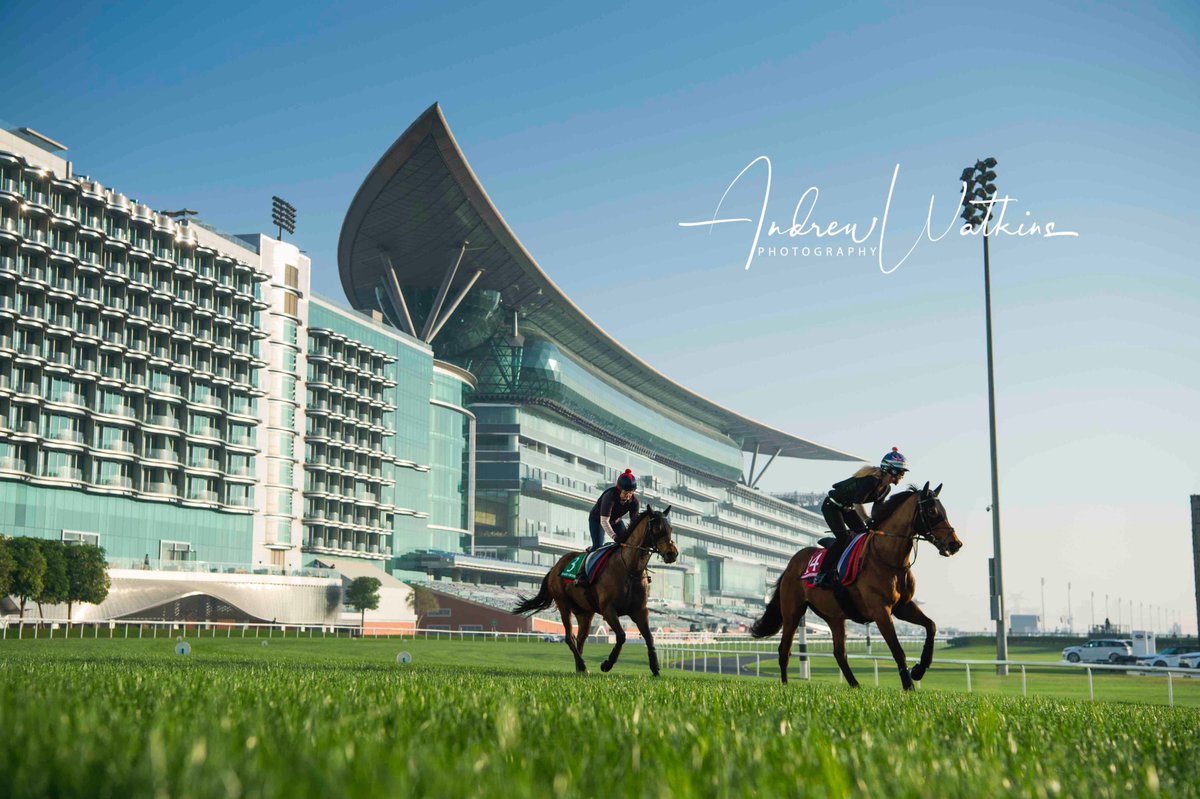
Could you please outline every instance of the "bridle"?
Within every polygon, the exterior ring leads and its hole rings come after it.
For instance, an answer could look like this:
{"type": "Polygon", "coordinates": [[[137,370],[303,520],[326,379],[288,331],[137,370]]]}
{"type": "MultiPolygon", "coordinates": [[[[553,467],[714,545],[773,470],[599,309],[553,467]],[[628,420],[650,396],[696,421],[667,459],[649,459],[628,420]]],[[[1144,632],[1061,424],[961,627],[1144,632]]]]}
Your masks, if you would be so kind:
{"type": "MultiPolygon", "coordinates": [[[[881,530],[872,531],[878,534],[891,537],[904,538],[914,541],[923,540],[932,543],[942,555],[947,555],[947,548],[938,538],[933,535],[934,527],[926,515],[926,505],[937,500],[932,496],[926,497],[923,491],[915,492],[917,505],[910,531],[906,533],[897,533],[881,530]]],[[[955,531],[947,520],[946,525],[949,535],[954,535],[955,531]]]]}
{"type": "Polygon", "coordinates": [[[658,551],[656,544],[658,543],[659,529],[656,524],[662,520],[662,515],[656,511],[652,511],[649,519],[646,520],[647,530],[645,540],[647,540],[653,545],[649,546],[637,546],[621,542],[618,546],[626,548],[658,555],[664,557],[658,551]]]}

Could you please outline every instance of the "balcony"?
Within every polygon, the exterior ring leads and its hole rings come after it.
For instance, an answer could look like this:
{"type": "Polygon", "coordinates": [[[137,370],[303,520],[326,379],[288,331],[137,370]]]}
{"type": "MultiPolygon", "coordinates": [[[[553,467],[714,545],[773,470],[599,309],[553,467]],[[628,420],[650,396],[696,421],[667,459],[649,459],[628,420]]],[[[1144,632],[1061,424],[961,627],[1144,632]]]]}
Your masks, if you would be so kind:
{"type": "Polygon", "coordinates": [[[175,484],[167,482],[152,482],[148,484],[146,489],[148,493],[169,496],[178,496],[178,490],[175,484]]]}
{"type": "Polygon", "coordinates": [[[69,466],[59,466],[57,467],[49,467],[44,476],[56,479],[79,482],[83,480],[83,473],[81,469],[69,466]]]}
{"type": "Polygon", "coordinates": [[[153,460],[178,463],[180,459],[178,454],[175,450],[167,449],[151,449],[146,452],[146,457],[153,460]]]}
{"type": "Polygon", "coordinates": [[[116,440],[102,441],[98,443],[96,448],[103,451],[125,453],[132,454],[136,452],[136,448],[132,441],[117,439],[116,440]]]}
{"type": "Polygon", "coordinates": [[[78,444],[82,444],[86,440],[82,431],[68,428],[63,428],[50,433],[47,438],[54,441],[66,442],[78,444]]]}

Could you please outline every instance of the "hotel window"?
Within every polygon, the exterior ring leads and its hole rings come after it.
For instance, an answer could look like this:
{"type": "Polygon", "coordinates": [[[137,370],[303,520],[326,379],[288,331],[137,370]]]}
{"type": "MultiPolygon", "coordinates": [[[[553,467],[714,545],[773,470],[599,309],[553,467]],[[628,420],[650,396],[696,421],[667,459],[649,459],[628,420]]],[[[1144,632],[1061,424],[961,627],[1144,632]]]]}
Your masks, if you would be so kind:
{"type": "Polygon", "coordinates": [[[298,288],[299,273],[297,267],[293,265],[285,265],[285,278],[284,282],[286,286],[293,288],[298,288]]]}
{"type": "Polygon", "coordinates": [[[159,559],[163,561],[194,561],[196,558],[196,552],[190,543],[184,542],[162,540],[160,543],[160,552],[159,559]]]}
{"type": "Polygon", "coordinates": [[[285,313],[291,316],[298,316],[298,296],[289,293],[284,295],[284,313],[285,313]]]}
{"type": "Polygon", "coordinates": [[[61,533],[61,539],[64,543],[71,544],[80,544],[92,546],[99,546],[100,536],[98,533],[75,531],[63,529],[61,533]]]}

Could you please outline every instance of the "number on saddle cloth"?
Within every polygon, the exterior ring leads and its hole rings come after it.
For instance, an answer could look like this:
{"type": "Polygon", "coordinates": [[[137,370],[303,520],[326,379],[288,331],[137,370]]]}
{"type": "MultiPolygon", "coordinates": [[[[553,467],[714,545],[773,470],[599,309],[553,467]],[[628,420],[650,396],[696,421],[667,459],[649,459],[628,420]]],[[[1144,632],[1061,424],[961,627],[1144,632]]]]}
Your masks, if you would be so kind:
{"type": "Polygon", "coordinates": [[[590,552],[579,553],[565,566],[561,574],[561,579],[572,581],[577,580],[582,572],[586,572],[589,581],[594,580],[612,552],[618,546],[614,541],[603,545],[599,548],[590,552]]]}

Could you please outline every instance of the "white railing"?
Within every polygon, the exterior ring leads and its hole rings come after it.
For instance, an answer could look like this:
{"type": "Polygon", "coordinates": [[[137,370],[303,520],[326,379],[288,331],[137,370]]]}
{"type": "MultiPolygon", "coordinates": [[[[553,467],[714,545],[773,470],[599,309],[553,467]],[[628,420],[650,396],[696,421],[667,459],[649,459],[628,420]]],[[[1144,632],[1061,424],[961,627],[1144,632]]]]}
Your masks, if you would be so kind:
{"type": "MultiPolygon", "coordinates": [[[[777,644],[768,650],[761,647],[775,643],[770,640],[754,641],[749,648],[700,646],[662,641],[656,636],[660,651],[660,659],[667,668],[676,668],[695,672],[728,674],[724,669],[732,658],[735,676],[748,675],[752,660],[754,677],[763,677],[762,664],[765,655],[768,664],[766,676],[778,679],[777,662],[777,644]],[[742,663],[747,664],[747,671],[743,672],[742,663]],[[714,666],[710,672],[710,657],[714,666]]],[[[993,669],[1001,665],[1020,670],[1022,696],[1028,696],[1028,669],[1061,669],[1068,673],[1087,673],[1089,701],[1095,701],[1094,672],[1135,673],[1152,676],[1166,676],[1168,705],[1174,705],[1174,682],[1176,677],[1200,679],[1200,669],[1157,667],[1138,664],[1116,664],[1069,663],[1064,661],[1038,661],[951,659],[935,657],[934,666],[962,666],[965,671],[967,693],[973,692],[971,668],[983,667],[993,669]]],[[[832,652],[816,652],[810,639],[805,650],[793,650],[791,657],[798,665],[801,679],[812,679],[809,658],[834,658],[832,652]]],[[[846,659],[872,661],[874,684],[880,685],[879,669],[881,661],[886,669],[896,667],[891,654],[848,654],[846,659]]],[[[909,638],[906,642],[923,642],[923,638],[909,638]]],[[[910,669],[916,658],[910,658],[910,669]]]]}
{"type": "MultiPolygon", "coordinates": [[[[257,638],[266,639],[309,638],[372,638],[491,642],[562,642],[561,632],[505,632],[485,630],[452,630],[431,628],[393,629],[368,620],[365,629],[358,624],[284,624],[272,623],[139,620],[68,621],[64,619],[18,619],[0,617],[0,640],[86,639],[257,638]]],[[[777,639],[758,640],[745,635],[655,632],[655,641],[663,667],[694,672],[777,679],[777,639]]],[[[1022,696],[1029,695],[1028,670],[1055,669],[1087,677],[1089,700],[1096,701],[1095,672],[1132,673],[1166,678],[1167,704],[1174,705],[1175,679],[1200,679],[1200,669],[1156,667],[1137,664],[1099,664],[1038,661],[951,659],[936,657],[934,666],[963,666],[967,693],[973,692],[972,669],[994,669],[1001,664],[1020,671],[1022,696]]],[[[831,640],[809,638],[805,649],[794,650],[792,655],[801,679],[812,679],[811,658],[833,658],[832,652],[813,649],[832,647],[831,640]]],[[[880,663],[887,675],[896,666],[890,654],[870,654],[867,640],[848,641],[850,651],[862,645],[867,653],[848,652],[847,659],[872,662],[874,685],[880,685],[880,663]]],[[[613,644],[614,636],[606,628],[589,635],[588,643],[613,644]]],[[[924,643],[921,636],[900,637],[907,644],[924,643]]],[[[642,644],[641,638],[630,634],[627,644],[642,644]]],[[[883,641],[875,640],[874,645],[884,647],[883,641]]]]}

